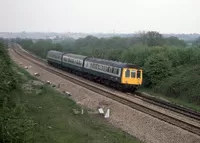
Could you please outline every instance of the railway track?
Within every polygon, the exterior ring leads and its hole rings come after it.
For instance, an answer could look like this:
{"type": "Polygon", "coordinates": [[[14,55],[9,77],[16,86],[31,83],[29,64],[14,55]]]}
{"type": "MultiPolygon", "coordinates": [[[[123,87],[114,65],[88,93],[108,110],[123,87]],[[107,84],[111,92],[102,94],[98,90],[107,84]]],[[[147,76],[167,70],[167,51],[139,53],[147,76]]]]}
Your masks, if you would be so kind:
{"type": "Polygon", "coordinates": [[[184,107],[183,107],[179,105],[174,104],[169,102],[164,101],[154,97],[149,96],[139,92],[135,92],[138,97],[139,98],[147,102],[161,107],[175,112],[186,116],[196,120],[199,121],[200,121],[200,113],[191,109],[184,107]]]}
{"type": "MultiPolygon", "coordinates": [[[[111,92],[100,87],[95,86],[95,85],[73,77],[68,75],[61,72],[60,71],[48,66],[45,61],[42,61],[36,57],[30,54],[25,51],[24,50],[22,55],[21,51],[22,53],[22,48],[20,53],[16,48],[16,45],[12,46],[12,48],[15,52],[25,59],[26,59],[32,62],[38,66],[46,70],[59,76],[76,84],[107,97],[112,99],[123,104],[147,114],[171,124],[176,126],[200,136],[200,126],[197,126],[191,123],[183,121],[174,117],[165,114],[147,107],[143,105],[136,103],[124,97],[117,94],[111,92]]],[[[185,108],[184,109],[180,107],[171,106],[170,103],[165,105],[165,102],[162,106],[164,107],[164,106],[169,109],[185,115],[196,120],[200,119],[199,113],[194,112],[190,111],[185,108]],[[170,106],[169,108],[166,106],[170,106]]],[[[158,99],[153,99],[150,97],[145,96],[140,93],[136,93],[143,95],[141,96],[139,95],[140,98],[143,98],[144,101],[161,106],[162,101],[157,102],[158,99]]]]}

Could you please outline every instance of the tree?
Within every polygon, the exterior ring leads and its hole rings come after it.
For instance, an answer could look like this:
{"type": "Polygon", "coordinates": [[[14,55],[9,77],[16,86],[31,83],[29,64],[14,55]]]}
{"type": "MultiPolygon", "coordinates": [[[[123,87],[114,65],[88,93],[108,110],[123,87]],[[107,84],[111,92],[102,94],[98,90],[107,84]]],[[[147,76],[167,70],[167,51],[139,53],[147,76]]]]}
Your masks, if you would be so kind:
{"type": "Polygon", "coordinates": [[[147,59],[145,62],[144,67],[144,75],[146,79],[145,82],[145,86],[149,87],[153,87],[154,86],[162,80],[167,77],[170,76],[171,70],[171,61],[169,61],[169,60],[166,56],[165,57],[163,53],[158,53],[160,54],[152,55],[148,58],[147,59]]]}
{"type": "Polygon", "coordinates": [[[200,48],[200,37],[198,37],[192,44],[192,45],[197,47],[200,48]]]}
{"type": "Polygon", "coordinates": [[[180,40],[176,37],[172,36],[167,38],[166,37],[165,41],[167,45],[171,46],[184,47],[186,46],[186,43],[182,40],[180,40]]]}
{"type": "Polygon", "coordinates": [[[146,33],[147,43],[148,46],[160,46],[164,44],[164,40],[161,34],[155,31],[150,31],[146,33]]]}
{"type": "Polygon", "coordinates": [[[0,66],[1,64],[0,69],[0,92],[8,92],[17,87],[17,80],[14,73],[13,69],[11,67],[11,62],[8,54],[5,48],[4,49],[4,45],[0,43],[0,66]]]}
{"type": "Polygon", "coordinates": [[[164,39],[160,33],[155,31],[149,31],[147,32],[140,32],[136,35],[139,35],[136,37],[140,40],[137,42],[141,42],[143,44],[150,46],[150,47],[155,46],[160,46],[164,45],[164,39]]]}

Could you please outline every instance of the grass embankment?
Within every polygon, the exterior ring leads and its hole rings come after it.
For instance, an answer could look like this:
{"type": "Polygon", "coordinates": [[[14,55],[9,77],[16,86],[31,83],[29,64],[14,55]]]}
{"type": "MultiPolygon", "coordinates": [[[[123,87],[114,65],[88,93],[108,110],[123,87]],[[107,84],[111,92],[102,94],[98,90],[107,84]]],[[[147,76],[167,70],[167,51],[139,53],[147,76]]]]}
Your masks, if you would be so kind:
{"type": "Polygon", "coordinates": [[[69,143],[76,142],[76,143],[80,142],[84,143],[88,142],[92,143],[93,142],[98,143],[109,142],[115,142],[123,143],[121,142],[130,143],[139,143],[140,141],[124,132],[121,131],[109,125],[100,118],[86,113],[82,114],[74,114],[73,109],[82,109],[76,103],[67,97],[56,91],[47,85],[42,84],[38,84],[34,78],[29,75],[25,70],[15,66],[15,68],[21,76],[23,75],[22,89],[17,89],[11,92],[11,96],[15,98],[16,102],[24,104],[27,110],[26,111],[27,115],[35,122],[35,127],[33,133],[33,142],[46,142],[51,143],[71,142],[69,143]]]}

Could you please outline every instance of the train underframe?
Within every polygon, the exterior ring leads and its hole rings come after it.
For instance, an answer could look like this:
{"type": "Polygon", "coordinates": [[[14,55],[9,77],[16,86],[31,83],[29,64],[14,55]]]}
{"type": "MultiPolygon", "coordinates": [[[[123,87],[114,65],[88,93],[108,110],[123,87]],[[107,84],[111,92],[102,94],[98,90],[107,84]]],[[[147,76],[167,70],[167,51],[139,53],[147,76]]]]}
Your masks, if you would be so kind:
{"type": "Polygon", "coordinates": [[[139,86],[137,85],[123,84],[117,83],[119,82],[114,82],[110,80],[108,80],[99,76],[96,76],[96,75],[84,72],[82,72],[75,70],[71,68],[67,68],[59,65],[59,64],[47,61],[49,62],[47,63],[55,67],[74,74],[85,78],[89,80],[91,80],[95,82],[97,82],[110,87],[121,91],[124,92],[129,92],[133,93],[137,90],[139,86]]]}

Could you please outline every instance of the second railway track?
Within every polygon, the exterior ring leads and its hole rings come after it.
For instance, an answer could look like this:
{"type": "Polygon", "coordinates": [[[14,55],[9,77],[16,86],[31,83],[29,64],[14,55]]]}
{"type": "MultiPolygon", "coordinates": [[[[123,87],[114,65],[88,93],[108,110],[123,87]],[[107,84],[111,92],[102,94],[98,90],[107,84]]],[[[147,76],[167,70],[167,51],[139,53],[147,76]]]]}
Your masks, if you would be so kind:
{"type": "MultiPolygon", "coordinates": [[[[48,66],[46,64],[43,60],[41,64],[41,59],[39,59],[36,57],[30,54],[25,51],[24,50],[22,55],[22,53],[17,50],[16,49],[17,46],[16,45],[12,45],[12,49],[23,58],[32,62],[38,66],[48,71],[57,75],[74,83],[95,92],[112,99],[118,102],[128,106],[132,108],[140,111],[147,114],[176,126],[200,136],[200,126],[196,126],[192,124],[181,120],[171,116],[165,114],[147,107],[140,104],[134,102],[117,94],[111,92],[102,88],[100,88],[94,85],[81,80],[79,80],[73,77],[63,73],[48,66]]],[[[196,119],[199,117],[197,113],[195,113],[195,114],[190,117],[196,119]]],[[[184,115],[186,115],[186,112],[190,110],[186,110],[184,115]]],[[[155,102],[157,101],[153,101],[151,102],[155,102]]],[[[184,112],[184,111],[180,111],[180,112],[184,112]]],[[[189,115],[190,113],[188,113],[188,117],[189,115]]]]}

